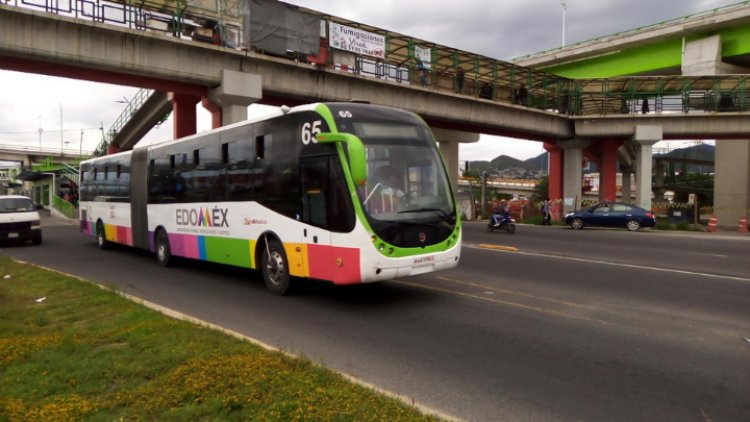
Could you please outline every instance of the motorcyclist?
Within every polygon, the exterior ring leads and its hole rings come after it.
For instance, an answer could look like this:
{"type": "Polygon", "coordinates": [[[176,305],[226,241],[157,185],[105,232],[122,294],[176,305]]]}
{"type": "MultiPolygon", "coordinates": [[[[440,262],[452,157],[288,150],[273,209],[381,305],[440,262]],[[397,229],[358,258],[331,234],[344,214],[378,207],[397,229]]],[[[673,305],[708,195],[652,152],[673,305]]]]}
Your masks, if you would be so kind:
{"type": "Polygon", "coordinates": [[[494,208],[492,218],[492,222],[494,226],[499,227],[501,221],[509,216],[509,212],[506,200],[503,200],[494,208]]]}

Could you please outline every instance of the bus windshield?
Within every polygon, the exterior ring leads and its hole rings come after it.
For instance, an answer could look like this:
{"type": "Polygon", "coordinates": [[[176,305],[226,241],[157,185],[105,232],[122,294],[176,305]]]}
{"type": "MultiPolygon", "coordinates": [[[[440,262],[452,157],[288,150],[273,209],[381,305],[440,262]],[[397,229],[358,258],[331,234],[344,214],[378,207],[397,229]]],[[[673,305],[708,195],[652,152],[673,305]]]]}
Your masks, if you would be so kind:
{"type": "Polygon", "coordinates": [[[376,231],[384,230],[391,226],[396,226],[444,223],[452,228],[455,224],[455,209],[449,185],[436,144],[427,128],[421,125],[407,124],[395,122],[354,122],[351,126],[354,132],[364,142],[368,167],[368,183],[357,190],[359,200],[368,220],[376,231]]]}

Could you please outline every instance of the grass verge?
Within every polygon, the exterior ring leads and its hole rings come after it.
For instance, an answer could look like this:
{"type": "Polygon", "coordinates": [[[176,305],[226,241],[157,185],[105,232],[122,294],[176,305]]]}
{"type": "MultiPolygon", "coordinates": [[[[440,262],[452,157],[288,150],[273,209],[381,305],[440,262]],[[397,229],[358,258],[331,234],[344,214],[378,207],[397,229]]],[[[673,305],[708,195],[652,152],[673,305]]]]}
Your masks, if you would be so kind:
{"type": "Polygon", "coordinates": [[[214,330],[171,318],[132,302],[115,293],[65,275],[0,257],[0,413],[0,421],[125,420],[193,421],[197,420],[310,421],[438,421],[436,417],[423,414],[397,400],[348,381],[338,374],[303,359],[293,359],[279,352],[272,352],[214,330]]]}

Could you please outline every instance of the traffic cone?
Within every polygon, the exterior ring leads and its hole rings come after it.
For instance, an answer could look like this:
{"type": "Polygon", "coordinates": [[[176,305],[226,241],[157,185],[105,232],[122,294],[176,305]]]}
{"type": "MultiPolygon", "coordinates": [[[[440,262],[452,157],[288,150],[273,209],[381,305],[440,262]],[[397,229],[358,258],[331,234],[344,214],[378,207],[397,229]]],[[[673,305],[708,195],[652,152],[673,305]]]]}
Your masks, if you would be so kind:
{"type": "Polygon", "coordinates": [[[748,233],[748,217],[744,216],[740,218],[738,226],[738,232],[741,233],[748,233]]]}
{"type": "Polygon", "coordinates": [[[707,228],[707,232],[716,232],[717,228],[717,219],[715,215],[711,215],[709,219],[708,225],[707,228]]]}

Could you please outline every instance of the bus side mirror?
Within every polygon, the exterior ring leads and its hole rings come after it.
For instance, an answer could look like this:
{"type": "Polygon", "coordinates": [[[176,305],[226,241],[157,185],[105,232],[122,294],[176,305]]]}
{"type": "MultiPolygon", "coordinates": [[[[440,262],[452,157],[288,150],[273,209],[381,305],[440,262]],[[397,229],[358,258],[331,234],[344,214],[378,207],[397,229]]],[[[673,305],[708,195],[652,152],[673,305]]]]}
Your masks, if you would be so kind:
{"type": "Polygon", "coordinates": [[[360,186],[364,186],[367,180],[367,167],[365,155],[365,149],[363,143],[357,136],[346,133],[333,133],[328,132],[324,133],[319,133],[315,136],[319,143],[329,143],[342,142],[347,144],[350,166],[350,170],[353,178],[356,185],[360,186]]]}

